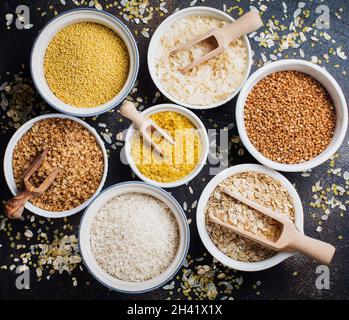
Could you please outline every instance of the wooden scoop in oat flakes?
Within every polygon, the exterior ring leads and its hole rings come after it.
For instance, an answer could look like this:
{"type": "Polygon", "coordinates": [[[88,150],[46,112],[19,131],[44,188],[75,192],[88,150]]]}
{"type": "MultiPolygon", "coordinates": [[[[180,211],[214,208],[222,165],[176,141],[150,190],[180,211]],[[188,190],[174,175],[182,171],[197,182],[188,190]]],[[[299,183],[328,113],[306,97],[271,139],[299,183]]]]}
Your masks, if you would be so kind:
{"type": "Polygon", "coordinates": [[[59,172],[59,168],[54,168],[51,172],[45,179],[39,187],[33,186],[30,181],[31,176],[37,171],[47,156],[48,150],[46,147],[43,152],[36,158],[30,166],[25,173],[23,177],[23,182],[24,190],[4,204],[5,214],[9,219],[21,219],[24,208],[25,203],[34,197],[40,196],[42,194],[49,188],[57,176],[59,172]]]}
{"type": "Polygon", "coordinates": [[[281,226],[281,234],[275,242],[261,237],[251,232],[245,230],[227,222],[224,222],[218,218],[210,211],[209,217],[211,221],[231,230],[236,233],[242,236],[269,248],[276,251],[290,251],[294,250],[299,251],[311,257],[321,263],[328,265],[331,261],[335,251],[335,247],[325,242],[311,238],[298,231],[295,226],[289,218],[270,209],[266,208],[255,202],[245,198],[234,192],[224,189],[223,192],[238,201],[279,222],[281,226]]]}

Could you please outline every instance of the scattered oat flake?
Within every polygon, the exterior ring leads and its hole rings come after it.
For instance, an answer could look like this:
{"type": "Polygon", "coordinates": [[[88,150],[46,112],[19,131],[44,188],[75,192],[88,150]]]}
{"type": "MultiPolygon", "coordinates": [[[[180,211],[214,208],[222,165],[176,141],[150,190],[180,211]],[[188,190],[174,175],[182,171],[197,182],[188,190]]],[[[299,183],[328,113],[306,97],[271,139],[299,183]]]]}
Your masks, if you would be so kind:
{"type": "Polygon", "coordinates": [[[328,33],[324,32],[323,35],[326,40],[330,40],[331,38],[331,37],[328,33]]]}
{"type": "Polygon", "coordinates": [[[183,210],[186,211],[187,209],[187,204],[186,200],[183,204],[183,210]]]}
{"type": "Polygon", "coordinates": [[[311,62],[315,64],[318,62],[318,58],[315,56],[311,56],[311,62]]]}
{"type": "Polygon", "coordinates": [[[173,280],[170,284],[164,286],[163,289],[166,290],[170,290],[174,289],[175,283],[173,280]]]}
{"type": "Polygon", "coordinates": [[[95,6],[96,9],[100,11],[104,10],[103,9],[102,6],[98,3],[96,3],[95,6]]]}
{"type": "Polygon", "coordinates": [[[346,60],[347,58],[347,57],[344,51],[342,51],[342,47],[338,47],[336,50],[337,56],[343,60],[346,60]]]}
{"type": "Polygon", "coordinates": [[[146,38],[149,38],[150,36],[148,32],[144,30],[140,33],[146,38]]]}
{"type": "Polygon", "coordinates": [[[301,57],[304,58],[305,56],[305,54],[302,48],[300,48],[299,51],[301,57]]]}
{"type": "Polygon", "coordinates": [[[345,180],[349,180],[349,172],[347,171],[346,170],[343,174],[344,181],[345,180]]]}
{"type": "Polygon", "coordinates": [[[31,230],[27,229],[24,233],[24,235],[28,238],[34,237],[33,236],[33,232],[31,230]]]}
{"type": "Polygon", "coordinates": [[[37,266],[36,271],[37,276],[39,279],[42,275],[42,269],[38,267],[37,266]]]}
{"type": "Polygon", "coordinates": [[[302,11],[301,8],[300,8],[296,9],[296,11],[294,13],[293,18],[295,19],[300,15],[302,11]]]}
{"type": "Polygon", "coordinates": [[[192,204],[191,208],[193,209],[196,208],[198,202],[196,199],[192,204]]]}
{"type": "Polygon", "coordinates": [[[267,59],[264,53],[261,53],[261,56],[262,60],[264,63],[267,62],[267,59]]]}
{"type": "Polygon", "coordinates": [[[109,145],[110,143],[111,145],[112,141],[110,137],[107,133],[102,133],[102,135],[105,140],[109,145]]]}

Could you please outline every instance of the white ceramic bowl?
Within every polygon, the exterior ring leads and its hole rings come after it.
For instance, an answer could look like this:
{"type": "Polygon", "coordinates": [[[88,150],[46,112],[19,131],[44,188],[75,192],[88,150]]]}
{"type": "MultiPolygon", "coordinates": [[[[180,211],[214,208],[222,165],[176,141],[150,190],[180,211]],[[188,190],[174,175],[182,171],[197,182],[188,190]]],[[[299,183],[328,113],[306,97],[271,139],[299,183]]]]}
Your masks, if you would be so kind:
{"type": "Polygon", "coordinates": [[[44,100],[51,106],[59,111],[73,116],[84,117],[97,115],[107,111],[115,107],[124,100],[134,85],[138,73],[139,65],[139,55],[136,42],[132,34],[126,26],[114,16],[108,13],[90,8],[84,8],[82,9],[76,9],[68,11],[52,19],[42,30],[36,39],[33,45],[30,64],[31,68],[31,73],[33,81],[38,91],[44,100]],[[49,87],[44,74],[44,59],[47,46],[55,35],[66,26],[80,22],[93,22],[105,25],[116,32],[126,44],[129,53],[130,63],[130,68],[128,77],[121,91],[111,100],[102,105],[91,108],[79,108],[66,104],[55,96],[49,87]]]}
{"type": "Polygon", "coordinates": [[[161,93],[174,103],[193,109],[208,109],[220,106],[228,102],[236,96],[247,79],[250,72],[252,61],[252,53],[248,37],[244,36],[243,38],[246,45],[248,56],[248,64],[246,68],[246,73],[241,84],[227,99],[208,105],[202,106],[198,106],[183,102],[172,95],[163,87],[156,74],[154,57],[159,45],[160,39],[166,30],[176,21],[188,16],[195,16],[199,15],[204,16],[208,16],[224,20],[231,23],[235,20],[231,16],[224,12],[210,7],[199,7],[191,7],[176,12],[165,19],[157,28],[152,37],[149,45],[147,58],[149,71],[153,81],[161,93]]]}
{"type": "Polygon", "coordinates": [[[267,269],[273,267],[294,254],[295,253],[287,253],[283,252],[277,253],[273,256],[265,260],[258,262],[242,262],[229,257],[220,251],[212,241],[207,231],[205,221],[205,211],[209,197],[218,184],[227,178],[235,174],[248,171],[263,173],[279,181],[288,191],[291,197],[295,210],[295,224],[298,230],[303,233],[303,207],[299,195],[293,186],[286,178],[276,171],[269,169],[261,165],[251,164],[241,164],[226,169],[212,179],[207,185],[203,191],[198,203],[196,216],[198,232],[203,243],[206,248],[210,253],[214,257],[223,264],[234,269],[244,271],[258,271],[267,269]]]}
{"type": "Polygon", "coordinates": [[[99,282],[113,290],[128,293],[140,293],[152,290],[162,286],[176,274],[182,265],[188,251],[190,240],[189,226],[185,215],[182,209],[176,200],[167,192],[157,187],[141,182],[125,182],[113,186],[102,192],[91,204],[86,210],[81,220],[79,232],[79,243],[82,257],[85,264],[89,271],[99,282]],[[110,275],[101,268],[94,257],[91,249],[90,240],[90,230],[95,216],[103,205],[114,197],[130,192],[142,193],[152,196],[161,201],[170,208],[177,222],[179,230],[179,243],[177,252],[173,261],[165,271],[153,279],[141,282],[135,282],[120,280],[110,275]]]}
{"type": "Polygon", "coordinates": [[[188,182],[194,178],[201,170],[205,164],[207,159],[209,148],[209,142],[207,132],[205,127],[201,120],[191,111],[183,107],[168,103],[170,104],[161,104],[153,106],[149,108],[142,112],[142,115],[147,116],[160,112],[168,111],[172,111],[181,114],[189,119],[195,126],[198,129],[202,144],[202,153],[201,158],[195,169],[188,175],[179,180],[172,182],[159,182],[151,179],[143,175],[138,169],[132,157],[131,153],[133,134],[135,129],[133,125],[131,125],[127,132],[125,140],[125,151],[126,159],[131,168],[136,175],[142,180],[146,182],[157,186],[163,188],[170,188],[179,186],[184,184],[188,182]]]}
{"type": "Polygon", "coordinates": [[[77,207],[66,211],[55,212],[44,210],[28,202],[24,205],[26,209],[37,215],[49,218],[60,218],[70,216],[86,208],[93,199],[101,190],[105,182],[108,170],[108,160],[105,146],[95,129],[80,119],[68,115],[60,114],[47,114],[32,119],[20,127],[11,138],[7,146],[5,153],[3,167],[6,182],[12,194],[16,195],[18,192],[14,178],[13,173],[12,160],[15,147],[19,141],[34,124],[42,120],[50,118],[57,118],[70,119],[80,124],[90,132],[95,138],[103,153],[104,161],[104,169],[100,185],[92,197],[77,207]]]}
{"type": "Polygon", "coordinates": [[[347,104],[343,93],[339,85],[333,77],[326,71],[322,68],[312,63],[306,61],[294,59],[288,59],[271,63],[264,66],[251,75],[241,90],[238,99],[236,107],[236,120],[239,133],[241,140],[244,145],[254,158],[264,165],[276,170],[288,172],[296,172],[308,170],[321,164],[330,158],[339,148],[345,137],[348,125],[348,115],[347,104]],[[247,97],[255,84],[268,75],[273,73],[287,70],[293,70],[305,73],[311,76],[324,86],[333,100],[337,119],[334,135],[330,144],[323,152],[314,158],[305,162],[297,164],[288,164],[278,163],[267,158],[256,149],[250,140],[245,129],[244,118],[244,108],[247,97]]]}

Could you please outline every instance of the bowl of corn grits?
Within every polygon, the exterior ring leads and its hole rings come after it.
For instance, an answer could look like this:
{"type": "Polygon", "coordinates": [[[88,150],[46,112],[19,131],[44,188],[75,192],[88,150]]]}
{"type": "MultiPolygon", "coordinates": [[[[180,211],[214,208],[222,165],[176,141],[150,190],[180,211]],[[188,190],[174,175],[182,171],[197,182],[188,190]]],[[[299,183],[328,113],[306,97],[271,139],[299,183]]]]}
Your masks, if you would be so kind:
{"type": "Polygon", "coordinates": [[[132,124],[127,133],[125,141],[125,152],[127,161],[134,173],[142,180],[146,182],[160,187],[167,188],[177,187],[186,183],[193,179],[201,170],[206,162],[209,146],[208,136],[205,127],[199,118],[191,111],[183,107],[173,104],[160,104],[149,108],[141,114],[148,117],[169,134],[173,139],[175,143],[171,144],[160,137],[153,135],[153,140],[163,149],[163,156],[160,155],[147,144],[143,142],[143,138],[132,124]]]}
{"type": "Polygon", "coordinates": [[[135,40],[128,28],[116,18],[108,13],[87,8],[68,11],[52,19],[41,31],[34,43],[31,56],[31,72],[33,81],[39,93],[48,104],[59,111],[74,116],[84,117],[97,115],[112,109],[124,100],[134,85],[138,73],[139,63],[139,54],[135,40]]]}

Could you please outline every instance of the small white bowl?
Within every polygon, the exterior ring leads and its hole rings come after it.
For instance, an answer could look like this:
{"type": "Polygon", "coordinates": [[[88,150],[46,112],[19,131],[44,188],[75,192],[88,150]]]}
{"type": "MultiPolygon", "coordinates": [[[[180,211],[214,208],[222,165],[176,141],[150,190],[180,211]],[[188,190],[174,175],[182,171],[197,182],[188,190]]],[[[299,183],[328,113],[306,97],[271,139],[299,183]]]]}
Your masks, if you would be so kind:
{"type": "Polygon", "coordinates": [[[333,77],[324,69],[312,63],[306,61],[295,59],[288,59],[270,63],[264,66],[251,75],[241,90],[236,105],[236,119],[238,130],[241,140],[244,145],[254,158],[264,165],[271,168],[279,171],[292,172],[298,172],[308,170],[317,166],[328,160],[338,149],[344,140],[348,125],[348,115],[347,104],[343,93],[339,85],[333,77]],[[333,100],[337,119],[334,135],[331,142],[325,150],[317,156],[312,159],[302,163],[296,164],[285,164],[276,162],[269,159],[263,155],[254,147],[247,134],[244,121],[244,108],[246,100],[253,87],[262,79],[273,73],[287,70],[293,70],[301,72],[311,76],[324,86],[333,100]]]}
{"type": "Polygon", "coordinates": [[[209,142],[207,132],[205,127],[201,120],[191,111],[183,107],[173,104],[160,104],[151,107],[142,112],[142,116],[149,116],[158,112],[171,111],[178,113],[184,116],[190,120],[199,131],[199,133],[202,145],[202,153],[201,158],[196,167],[190,174],[186,176],[179,180],[172,182],[159,182],[151,179],[143,175],[138,169],[133,159],[131,154],[133,134],[135,130],[133,124],[129,128],[125,140],[125,151],[126,159],[131,168],[136,175],[142,180],[150,184],[155,185],[162,188],[171,188],[179,186],[184,184],[196,177],[201,170],[205,164],[207,159],[209,148],[209,142]]]}
{"type": "Polygon", "coordinates": [[[104,143],[94,128],[93,128],[85,122],[80,119],[68,115],[60,114],[47,114],[32,119],[20,127],[11,138],[7,146],[5,153],[3,166],[5,179],[8,186],[12,194],[15,195],[19,193],[14,179],[12,163],[13,153],[16,146],[19,141],[32,127],[36,123],[44,119],[55,118],[70,119],[80,124],[90,132],[95,138],[103,153],[104,161],[104,169],[100,185],[92,197],[77,207],[70,210],[55,212],[42,209],[29,202],[25,203],[25,208],[35,214],[48,218],[60,218],[73,215],[86,208],[96,195],[97,196],[102,189],[105,182],[108,170],[108,159],[104,143]]]}
{"type": "Polygon", "coordinates": [[[149,45],[147,57],[149,71],[153,81],[161,93],[174,103],[193,109],[208,109],[217,107],[222,105],[233,99],[238,93],[248,77],[250,72],[252,61],[252,52],[248,37],[245,35],[243,38],[247,49],[248,59],[248,64],[246,68],[246,72],[242,82],[239,87],[235,89],[229,97],[224,100],[205,106],[197,106],[181,101],[169,93],[162,85],[157,76],[154,61],[155,52],[158,50],[160,39],[166,30],[176,21],[188,16],[195,16],[199,15],[204,16],[208,16],[224,20],[230,23],[236,20],[229,15],[220,10],[209,7],[199,6],[197,7],[192,7],[180,10],[166,18],[156,29],[152,37],[149,45]]]}
{"type": "Polygon", "coordinates": [[[297,192],[293,186],[286,178],[276,171],[269,169],[261,165],[251,164],[241,164],[226,169],[212,179],[207,185],[203,191],[199,200],[196,213],[197,227],[200,237],[204,245],[211,255],[223,264],[234,269],[244,271],[258,271],[270,268],[280,263],[287,258],[293,256],[295,253],[280,252],[265,260],[257,262],[242,262],[229,257],[218,249],[211,239],[206,229],[205,216],[206,207],[210,196],[219,183],[233,175],[244,172],[251,171],[265,174],[279,181],[282,185],[289,193],[293,203],[295,211],[295,225],[299,231],[303,232],[303,219],[304,221],[302,202],[297,192]]]}
{"type": "Polygon", "coordinates": [[[97,115],[105,112],[115,107],[123,101],[129,93],[133,87],[138,73],[139,65],[139,55],[136,42],[132,34],[126,26],[114,16],[108,13],[90,8],[72,9],[59,15],[50,21],[41,31],[35,41],[32,49],[30,66],[32,78],[36,88],[44,100],[55,109],[61,112],[71,115],[81,117],[85,117],[97,115]],[[46,80],[44,72],[44,61],[46,50],[50,42],[57,33],[65,27],[80,22],[92,22],[101,24],[107,26],[118,34],[124,42],[127,47],[129,55],[130,63],[129,75],[121,91],[111,100],[102,105],[90,108],[78,108],[65,103],[56,97],[50,88],[46,80]]]}
{"type": "Polygon", "coordinates": [[[83,260],[90,273],[102,284],[113,290],[126,293],[140,293],[153,290],[162,286],[176,274],[182,265],[188,251],[190,240],[190,235],[189,226],[185,215],[182,209],[176,200],[166,191],[154,186],[141,182],[125,182],[113,186],[102,192],[91,204],[86,210],[81,220],[79,231],[79,244],[83,260]],[[90,243],[90,232],[92,223],[95,216],[103,205],[114,197],[130,192],[141,193],[149,195],[161,201],[170,208],[177,222],[179,230],[179,243],[177,252],[173,261],[165,271],[156,277],[147,281],[135,282],[120,280],[110,275],[101,268],[93,255],[90,243]]]}

